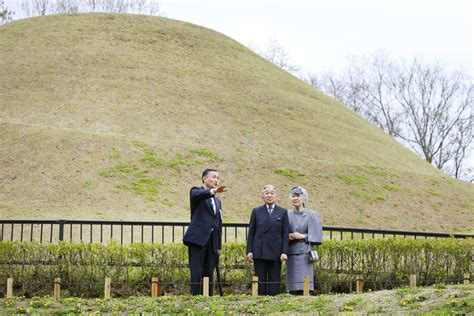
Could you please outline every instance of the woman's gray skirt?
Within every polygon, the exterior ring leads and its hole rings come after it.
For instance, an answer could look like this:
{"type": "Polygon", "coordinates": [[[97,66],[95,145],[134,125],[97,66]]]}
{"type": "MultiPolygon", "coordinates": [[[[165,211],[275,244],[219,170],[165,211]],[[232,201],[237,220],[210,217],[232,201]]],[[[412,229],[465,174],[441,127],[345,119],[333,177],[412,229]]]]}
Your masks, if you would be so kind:
{"type": "Polygon", "coordinates": [[[309,262],[308,253],[302,254],[292,254],[288,255],[288,259],[286,263],[286,291],[300,291],[304,289],[304,276],[309,276],[309,287],[310,291],[314,291],[314,269],[313,264],[309,262]]]}

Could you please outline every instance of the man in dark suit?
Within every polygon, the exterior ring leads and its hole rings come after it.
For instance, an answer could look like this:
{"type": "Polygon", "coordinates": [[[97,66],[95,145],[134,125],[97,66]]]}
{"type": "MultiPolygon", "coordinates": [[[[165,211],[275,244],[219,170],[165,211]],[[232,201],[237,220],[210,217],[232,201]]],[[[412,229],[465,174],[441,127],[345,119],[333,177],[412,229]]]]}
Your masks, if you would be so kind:
{"type": "Polygon", "coordinates": [[[268,185],[263,188],[261,195],[265,204],[252,210],[249,226],[247,245],[247,257],[249,262],[254,264],[255,273],[259,280],[259,295],[276,295],[280,293],[281,267],[283,261],[287,260],[289,228],[289,222],[287,210],[275,204],[277,197],[275,188],[271,185],[268,185]]]}
{"type": "MultiPolygon", "coordinates": [[[[203,186],[190,188],[190,199],[191,221],[183,239],[184,244],[188,246],[189,264],[191,275],[191,295],[202,295],[202,278],[208,276],[211,283],[217,260],[218,252],[221,247],[222,219],[221,201],[217,198],[216,194],[227,191],[226,186],[219,186],[219,175],[217,170],[213,169],[206,169],[202,175],[203,186]]],[[[209,292],[212,296],[212,287],[209,292]]]]}

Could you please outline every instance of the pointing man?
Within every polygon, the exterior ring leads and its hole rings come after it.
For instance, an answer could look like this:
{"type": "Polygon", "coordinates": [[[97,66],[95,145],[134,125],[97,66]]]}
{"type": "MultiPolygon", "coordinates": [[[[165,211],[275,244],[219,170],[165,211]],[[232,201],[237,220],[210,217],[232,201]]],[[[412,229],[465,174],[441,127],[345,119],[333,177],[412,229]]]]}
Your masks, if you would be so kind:
{"type": "Polygon", "coordinates": [[[202,179],[203,185],[200,187],[192,187],[190,191],[190,199],[191,221],[183,239],[184,244],[188,246],[189,264],[191,275],[191,295],[202,295],[202,278],[208,276],[211,283],[217,260],[218,252],[221,247],[222,219],[221,200],[215,195],[227,191],[227,186],[219,186],[219,175],[217,170],[213,169],[206,169],[202,174],[202,179]]]}

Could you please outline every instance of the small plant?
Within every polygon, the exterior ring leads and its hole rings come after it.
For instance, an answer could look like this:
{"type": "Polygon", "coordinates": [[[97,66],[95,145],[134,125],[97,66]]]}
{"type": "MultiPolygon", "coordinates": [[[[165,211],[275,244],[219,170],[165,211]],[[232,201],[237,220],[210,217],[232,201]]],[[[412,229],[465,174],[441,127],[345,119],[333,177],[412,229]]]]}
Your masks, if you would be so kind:
{"type": "Polygon", "coordinates": [[[136,194],[154,196],[158,193],[158,185],[162,185],[162,181],[161,179],[156,177],[152,178],[142,177],[144,178],[139,178],[138,180],[131,183],[130,187],[136,194]]]}
{"type": "Polygon", "coordinates": [[[462,207],[467,209],[474,210],[474,204],[467,201],[465,202],[461,205],[462,207]]]}
{"type": "Polygon", "coordinates": [[[87,181],[82,184],[82,188],[87,189],[91,188],[92,187],[92,183],[91,181],[87,181]]]}
{"type": "Polygon", "coordinates": [[[190,153],[193,154],[200,156],[205,157],[211,160],[211,161],[215,161],[218,160],[218,155],[215,153],[207,149],[201,148],[202,149],[191,150],[190,153]]]}
{"type": "Polygon", "coordinates": [[[165,198],[165,199],[160,200],[161,204],[163,204],[165,206],[169,207],[173,206],[173,202],[170,200],[165,198]]]}
{"type": "Polygon", "coordinates": [[[180,165],[189,165],[191,164],[186,158],[183,154],[177,153],[175,156],[175,158],[169,161],[168,164],[171,168],[172,167],[180,165]]]}
{"type": "Polygon", "coordinates": [[[21,314],[27,314],[27,308],[24,306],[19,306],[17,307],[16,308],[16,313],[21,314]]]}
{"type": "Polygon", "coordinates": [[[386,176],[391,174],[385,169],[381,167],[369,165],[366,165],[359,169],[365,170],[368,173],[379,176],[386,176]]]}
{"type": "Polygon", "coordinates": [[[273,169],[275,173],[288,177],[292,179],[296,179],[295,178],[300,176],[304,176],[305,175],[301,172],[297,171],[296,170],[284,167],[280,167],[280,168],[273,169]]]}
{"type": "Polygon", "coordinates": [[[145,149],[146,148],[150,148],[150,146],[149,146],[145,143],[142,141],[136,140],[132,142],[133,145],[137,147],[145,149]]]}
{"type": "Polygon", "coordinates": [[[419,306],[418,299],[416,296],[410,296],[405,298],[404,298],[400,300],[400,306],[404,307],[408,307],[412,309],[416,308],[419,306]]]}
{"type": "Polygon", "coordinates": [[[473,311],[472,307],[474,307],[474,302],[471,300],[470,304],[467,300],[460,300],[452,299],[445,303],[444,302],[443,308],[448,311],[452,314],[456,314],[463,315],[473,311]]]}
{"type": "Polygon", "coordinates": [[[145,162],[152,166],[156,166],[161,167],[166,165],[165,159],[162,158],[157,156],[155,152],[151,149],[149,148],[145,148],[145,152],[143,158],[142,156],[141,161],[145,162]]]}
{"type": "Polygon", "coordinates": [[[363,299],[361,298],[355,298],[353,299],[348,301],[344,303],[342,307],[341,306],[341,311],[354,311],[357,307],[358,306],[362,305],[363,301],[363,299]]]}
{"type": "Polygon", "coordinates": [[[383,188],[389,191],[399,191],[401,190],[400,186],[397,185],[392,183],[387,183],[389,184],[385,184],[384,183],[383,188]]]}
{"type": "Polygon", "coordinates": [[[360,176],[358,175],[354,176],[350,176],[343,174],[336,174],[336,177],[341,180],[345,183],[349,185],[365,185],[367,182],[367,178],[364,176],[360,176]]]}
{"type": "Polygon", "coordinates": [[[386,198],[384,194],[380,192],[373,194],[371,194],[367,192],[364,190],[360,191],[353,191],[349,192],[350,194],[363,199],[370,203],[381,201],[385,200],[386,198]]]}
{"type": "Polygon", "coordinates": [[[433,196],[441,196],[442,194],[441,192],[430,189],[428,190],[428,194],[429,194],[433,196]]]}
{"type": "Polygon", "coordinates": [[[100,170],[99,173],[100,176],[109,177],[128,177],[128,176],[137,174],[139,168],[135,165],[127,164],[123,163],[125,164],[120,164],[113,166],[109,168],[105,168],[100,170]]]}
{"type": "Polygon", "coordinates": [[[405,287],[403,287],[396,290],[396,294],[402,297],[403,297],[408,294],[411,294],[416,293],[417,289],[415,288],[405,287]]]}
{"type": "Polygon", "coordinates": [[[114,148],[112,151],[111,155],[109,156],[112,158],[119,159],[121,155],[120,151],[114,148]]]}

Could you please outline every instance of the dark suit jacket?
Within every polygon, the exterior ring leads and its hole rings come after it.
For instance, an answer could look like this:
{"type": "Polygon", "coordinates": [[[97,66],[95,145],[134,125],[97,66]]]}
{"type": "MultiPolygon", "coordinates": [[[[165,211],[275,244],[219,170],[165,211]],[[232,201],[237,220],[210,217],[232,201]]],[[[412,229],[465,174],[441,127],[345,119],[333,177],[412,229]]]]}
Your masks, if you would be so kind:
{"type": "Polygon", "coordinates": [[[211,195],[210,190],[203,187],[193,187],[190,191],[190,199],[191,221],[183,239],[185,245],[194,244],[200,246],[204,246],[208,241],[212,233],[213,240],[214,252],[217,253],[217,250],[221,248],[222,220],[221,209],[221,202],[215,195],[214,197],[216,205],[216,215],[214,213],[211,202],[212,195],[211,195]]]}
{"type": "Polygon", "coordinates": [[[262,259],[279,261],[282,253],[287,254],[289,241],[288,237],[289,233],[289,222],[287,210],[274,204],[274,209],[270,218],[266,204],[252,210],[249,226],[247,245],[247,253],[252,252],[254,259],[262,259]]]}

